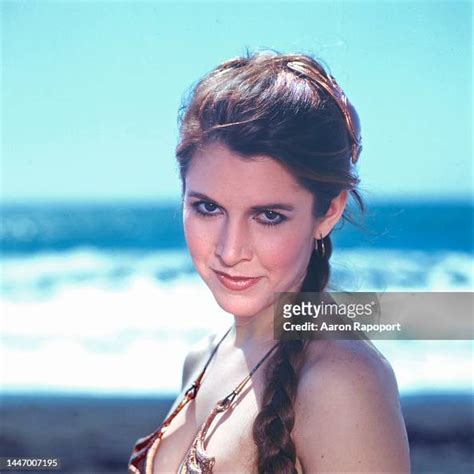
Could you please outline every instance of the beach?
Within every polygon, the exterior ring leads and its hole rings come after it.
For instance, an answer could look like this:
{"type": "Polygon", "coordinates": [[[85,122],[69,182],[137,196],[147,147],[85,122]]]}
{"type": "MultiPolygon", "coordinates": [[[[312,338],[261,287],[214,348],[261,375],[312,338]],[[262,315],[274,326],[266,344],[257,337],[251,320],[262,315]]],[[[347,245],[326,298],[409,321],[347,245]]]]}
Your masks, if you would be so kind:
{"type": "MultiPolygon", "coordinates": [[[[174,399],[169,397],[111,397],[42,395],[2,395],[1,411],[0,457],[10,457],[61,458],[61,468],[58,472],[80,474],[117,474],[126,472],[128,459],[135,440],[153,431],[163,419],[174,399]]],[[[438,394],[425,393],[402,396],[401,403],[409,438],[413,473],[444,473],[455,474],[472,473],[474,469],[472,450],[474,441],[473,424],[473,395],[457,393],[438,394]]],[[[3,472],[21,472],[13,470],[3,472]]]]}

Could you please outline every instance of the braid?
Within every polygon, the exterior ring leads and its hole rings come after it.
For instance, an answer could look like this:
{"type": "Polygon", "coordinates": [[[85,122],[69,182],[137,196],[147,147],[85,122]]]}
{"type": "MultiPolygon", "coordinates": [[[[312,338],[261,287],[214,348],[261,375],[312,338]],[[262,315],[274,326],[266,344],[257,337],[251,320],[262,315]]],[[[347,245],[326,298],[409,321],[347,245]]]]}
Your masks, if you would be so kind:
{"type": "MultiPolygon", "coordinates": [[[[280,341],[265,371],[266,383],[262,401],[262,407],[253,424],[253,437],[256,444],[258,453],[257,468],[259,474],[296,474],[296,448],[291,435],[295,423],[294,403],[296,398],[299,374],[304,358],[304,350],[307,342],[303,340],[280,341]]],[[[332,251],[331,241],[329,235],[324,240],[326,252],[324,257],[320,257],[317,251],[313,251],[308,267],[308,271],[300,291],[323,291],[328,282],[330,273],[329,261],[332,251]]]]}

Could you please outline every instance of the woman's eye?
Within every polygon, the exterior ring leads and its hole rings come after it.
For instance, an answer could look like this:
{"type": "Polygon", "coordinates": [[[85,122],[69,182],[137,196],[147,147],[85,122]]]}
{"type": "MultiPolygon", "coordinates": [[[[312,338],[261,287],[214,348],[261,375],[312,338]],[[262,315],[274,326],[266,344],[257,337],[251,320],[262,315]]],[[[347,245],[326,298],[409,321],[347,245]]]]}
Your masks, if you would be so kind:
{"type": "Polygon", "coordinates": [[[195,211],[204,216],[210,216],[215,215],[215,211],[218,207],[214,204],[211,202],[204,201],[200,201],[192,204],[192,208],[193,207],[195,211]]]}
{"type": "MultiPolygon", "coordinates": [[[[285,221],[287,217],[274,211],[270,210],[264,210],[259,212],[259,216],[264,214],[264,220],[261,217],[254,219],[259,223],[266,226],[275,226],[280,224],[285,221]]],[[[218,215],[216,211],[218,208],[218,206],[211,202],[205,201],[198,201],[194,203],[193,202],[192,207],[196,213],[205,217],[212,217],[218,215]]]]}
{"type": "Polygon", "coordinates": [[[258,221],[264,225],[271,226],[279,225],[287,219],[285,216],[274,211],[268,210],[266,210],[261,213],[265,215],[265,216],[267,220],[260,221],[258,221]]]}

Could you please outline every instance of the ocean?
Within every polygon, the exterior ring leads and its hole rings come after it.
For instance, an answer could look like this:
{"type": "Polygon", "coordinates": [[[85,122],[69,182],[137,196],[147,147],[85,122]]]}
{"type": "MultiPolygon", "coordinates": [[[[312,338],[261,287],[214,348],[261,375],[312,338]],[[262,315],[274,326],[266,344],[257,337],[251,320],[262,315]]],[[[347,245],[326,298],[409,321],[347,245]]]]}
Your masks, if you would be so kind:
{"type": "MultiPolygon", "coordinates": [[[[3,204],[1,211],[1,273],[0,306],[1,336],[1,393],[141,395],[173,395],[180,390],[182,363],[190,345],[211,331],[224,330],[232,323],[232,316],[223,312],[195,271],[185,245],[179,203],[121,203],[105,204],[3,204]]],[[[337,288],[360,291],[474,291],[473,206],[470,202],[421,202],[408,200],[404,202],[371,203],[361,229],[346,223],[333,232],[332,282],[337,288]]],[[[401,393],[472,391],[473,341],[374,341],[394,367],[401,393]]]]}

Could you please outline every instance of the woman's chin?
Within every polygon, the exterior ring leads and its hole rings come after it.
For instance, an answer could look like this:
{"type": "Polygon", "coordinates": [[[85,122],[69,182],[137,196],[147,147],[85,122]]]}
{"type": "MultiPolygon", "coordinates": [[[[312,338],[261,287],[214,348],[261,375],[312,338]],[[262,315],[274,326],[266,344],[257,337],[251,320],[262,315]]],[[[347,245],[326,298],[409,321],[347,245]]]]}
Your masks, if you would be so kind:
{"type": "Polygon", "coordinates": [[[255,285],[255,289],[251,287],[241,291],[233,290],[225,288],[217,278],[203,278],[203,279],[211,292],[215,300],[222,310],[235,316],[244,317],[252,317],[259,313],[266,307],[272,304],[272,301],[261,297],[266,293],[265,288],[257,288],[258,285],[255,285]]]}
{"type": "Polygon", "coordinates": [[[215,299],[218,305],[226,312],[235,316],[242,317],[252,317],[259,313],[270,304],[250,298],[246,298],[240,295],[225,295],[213,293],[215,299]]]}

